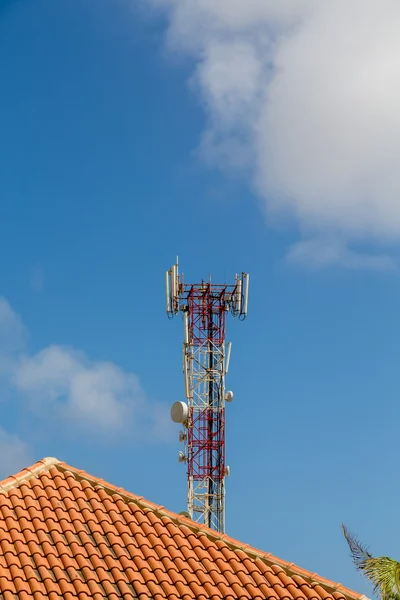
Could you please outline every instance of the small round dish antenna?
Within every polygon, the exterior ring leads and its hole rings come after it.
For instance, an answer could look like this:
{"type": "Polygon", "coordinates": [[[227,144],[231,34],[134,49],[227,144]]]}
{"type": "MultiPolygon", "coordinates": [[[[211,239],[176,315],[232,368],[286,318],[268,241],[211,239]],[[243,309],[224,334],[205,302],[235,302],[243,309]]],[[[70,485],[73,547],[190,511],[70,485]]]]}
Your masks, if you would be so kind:
{"type": "Polygon", "coordinates": [[[185,454],[181,451],[179,451],[178,456],[178,462],[182,463],[186,462],[187,458],[185,454]]]}
{"type": "Polygon", "coordinates": [[[232,402],[234,397],[234,395],[232,391],[227,391],[225,395],[225,401],[228,402],[232,402]]]}

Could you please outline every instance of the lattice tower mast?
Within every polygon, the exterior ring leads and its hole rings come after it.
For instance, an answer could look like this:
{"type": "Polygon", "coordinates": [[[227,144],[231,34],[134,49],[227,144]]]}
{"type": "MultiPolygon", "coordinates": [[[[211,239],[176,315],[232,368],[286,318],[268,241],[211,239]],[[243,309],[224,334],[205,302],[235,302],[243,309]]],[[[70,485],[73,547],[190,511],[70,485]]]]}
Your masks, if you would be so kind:
{"type": "Polygon", "coordinates": [[[190,518],[220,532],[225,532],[225,476],[229,476],[229,468],[225,462],[225,402],[233,401],[233,393],[225,390],[225,378],[228,372],[231,349],[231,343],[225,344],[226,316],[228,312],[242,320],[246,317],[248,304],[249,274],[236,275],[235,284],[215,284],[203,281],[199,284],[185,284],[183,274],[179,275],[177,262],[166,274],[166,312],[170,319],[179,312],[183,313],[184,331],[183,357],[184,391],[187,402],[175,402],[171,409],[172,421],[182,424],[183,428],[179,435],[179,441],[184,443],[184,450],[179,452],[179,461],[187,464],[188,490],[187,506],[190,518]]]}

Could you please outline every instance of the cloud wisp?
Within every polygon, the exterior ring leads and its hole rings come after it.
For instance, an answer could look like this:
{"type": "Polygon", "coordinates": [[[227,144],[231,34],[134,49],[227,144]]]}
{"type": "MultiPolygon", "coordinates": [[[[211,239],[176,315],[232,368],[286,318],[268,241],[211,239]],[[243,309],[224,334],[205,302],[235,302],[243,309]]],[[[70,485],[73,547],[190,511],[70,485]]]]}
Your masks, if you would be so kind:
{"type": "Polygon", "coordinates": [[[0,426],[0,479],[16,473],[24,467],[34,462],[28,445],[17,436],[8,432],[0,426]]]}
{"type": "MultiPolygon", "coordinates": [[[[166,36],[168,48],[189,55],[194,62],[191,84],[202,100],[208,118],[200,145],[201,154],[213,164],[244,173],[259,196],[271,223],[278,219],[289,219],[296,222],[307,244],[327,244],[326,254],[333,245],[363,242],[378,246],[382,242],[396,245],[400,240],[400,121],[397,114],[400,97],[400,64],[397,58],[400,51],[400,4],[392,0],[384,0],[378,4],[373,0],[322,2],[318,0],[246,0],[145,0],[146,4],[164,12],[168,23],[166,36]]],[[[381,269],[385,262],[379,253],[362,259],[346,249],[346,259],[337,251],[338,264],[381,269]]]]}
{"type": "Polygon", "coordinates": [[[309,240],[304,240],[297,243],[290,247],[286,257],[287,262],[292,265],[313,270],[317,270],[330,267],[339,267],[350,270],[379,271],[394,271],[398,270],[399,266],[398,262],[391,256],[384,254],[371,254],[359,252],[350,249],[347,244],[337,238],[329,239],[325,238],[321,239],[314,238],[309,240]]]}
{"type": "Polygon", "coordinates": [[[44,271],[42,265],[36,264],[32,269],[30,275],[30,285],[31,289],[35,292],[40,293],[44,291],[44,284],[45,280],[44,271]]]}

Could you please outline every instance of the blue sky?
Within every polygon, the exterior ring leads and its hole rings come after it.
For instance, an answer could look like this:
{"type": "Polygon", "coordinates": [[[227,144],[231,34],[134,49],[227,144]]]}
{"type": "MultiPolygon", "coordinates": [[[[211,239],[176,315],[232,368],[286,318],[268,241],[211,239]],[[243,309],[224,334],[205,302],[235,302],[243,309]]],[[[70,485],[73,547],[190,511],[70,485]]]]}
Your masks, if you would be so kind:
{"type": "MultiPolygon", "coordinates": [[[[384,209],[374,197],[380,178],[376,169],[367,203],[375,217],[364,220],[362,201],[349,207],[349,189],[363,199],[357,176],[345,188],[344,177],[326,182],[325,208],[310,207],[319,192],[312,179],[302,180],[293,164],[287,164],[288,189],[298,183],[300,200],[281,201],[287,220],[277,210],[281,181],[259,163],[270,156],[279,174],[282,157],[268,152],[260,157],[248,140],[249,128],[240,99],[227,125],[218,120],[230,89],[214,97],[196,45],[186,50],[172,0],[154,12],[144,5],[139,10],[126,0],[59,2],[52,0],[0,1],[0,131],[1,209],[0,232],[0,373],[2,416],[0,438],[3,475],[46,456],[54,456],[177,512],[186,508],[185,468],[177,463],[178,429],[169,424],[169,405],[182,398],[181,352],[182,328],[179,318],[170,323],[164,314],[164,274],[178,254],[186,278],[196,281],[212,272],[213,280],[232,280],[239,270],[251,274],[249,318],[243,323],[230,318],[227,336],[233,343],[228,387],[235,391],[235,400],[227,409],[227,454],[232,476],[227,482],[227,531],[230,535],[372,596],[372,591],[353,569],[340,529],[342,520],[371,545],[371,551],[396,557],[398,496],[398,448],[400,329],[398,305],[400,286],[396,253],[396,209],[388,189],[384,209]],[[220,167],[220,159],[242,137],[245,144],[220,167]],[[354,226],[353,214],[360,214],[360,228],[354,226]],[[329,196],[332,185],[341,201],[329,196]]],[[[280,145],[279,127],[270,134],[280,145]]],[[[245,97],[246,112],[253,109],[245,97]]]]}

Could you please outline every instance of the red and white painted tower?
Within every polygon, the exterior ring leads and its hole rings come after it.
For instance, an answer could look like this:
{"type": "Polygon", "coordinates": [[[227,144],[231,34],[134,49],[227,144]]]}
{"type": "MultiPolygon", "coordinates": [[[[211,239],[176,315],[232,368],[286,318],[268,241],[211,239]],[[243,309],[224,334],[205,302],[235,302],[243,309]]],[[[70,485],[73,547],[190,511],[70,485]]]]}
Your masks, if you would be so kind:
{"type": "Polygon", "coordinates": [[[179,461],[187,464],[188,488],[188,513],[192,519],[220,532],[225,532],[225,476],[229,475],[229,469],[225,461],[225,402],[233,401],[233,393],[225,390],[225,380],[229,367],[231,344],[226,345],[225,338],[226,317],[229,312],[235,317],[246,318],[248,302],[249,274],[236,275],[235,284],[215,284],[203,281],[198,284],[185,283],[183,275],[178,274],[178,261],[166,274],[166,311],[169,319],[181,311],[184,324],[183,365],[185,402],[175,402],[171,409],[172,421],[182,424],[183,428],[179,435],[179,440],[184,443],[184,450],[179,452],[179,461]]]}

